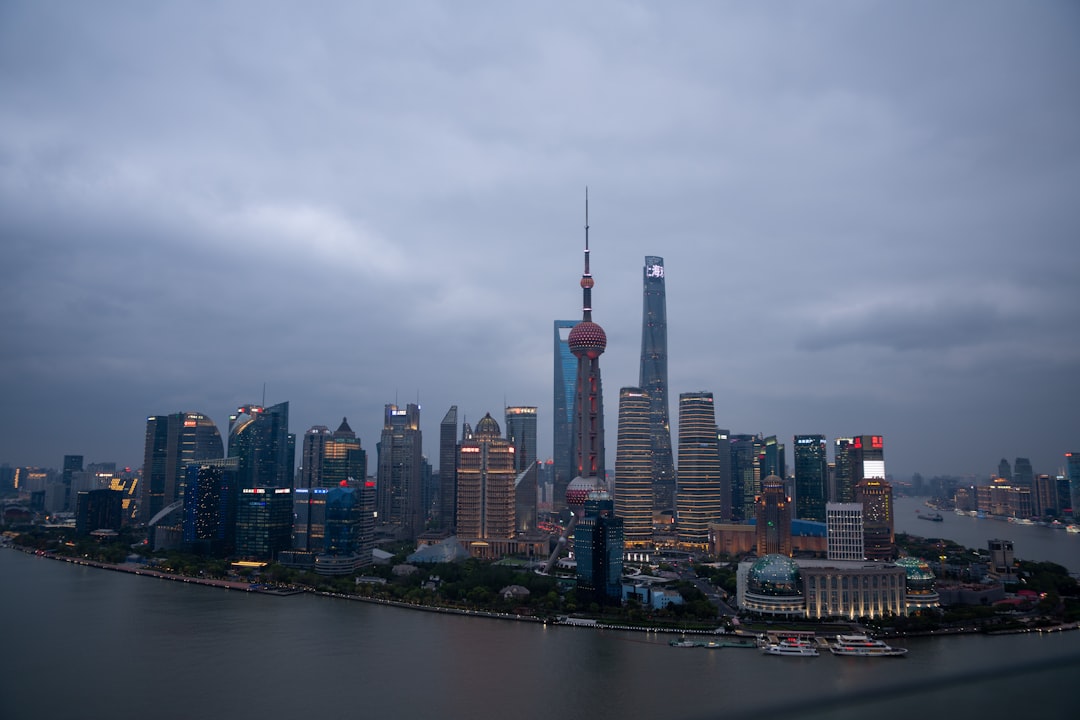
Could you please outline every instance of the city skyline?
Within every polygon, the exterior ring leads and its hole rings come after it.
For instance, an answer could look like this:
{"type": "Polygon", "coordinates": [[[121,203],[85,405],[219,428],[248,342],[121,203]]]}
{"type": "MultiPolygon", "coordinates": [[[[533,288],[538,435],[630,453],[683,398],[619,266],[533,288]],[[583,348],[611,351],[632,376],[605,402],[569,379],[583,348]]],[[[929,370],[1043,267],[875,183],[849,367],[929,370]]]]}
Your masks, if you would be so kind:
{"type": "MultiPolygon", "coordinates": [[[[1080,439],[1071,405],[1080,394],[1080,339],[1074,334],[1080,214],[1071,198],[1080,176],[1077,8],[1067,3],[980,3],[781,7],[601,5],[547,12],[520,6],[411,13],[362,4],[305,9],[269,4],[256,17],[239,5],[197,12],[181,4],[51,8],[11,1],[0,13],[0,258],[6,273],[0,304],[1,463],[57,468],[68,455],[138,467],[147,417],[182,412],[205,413],[223,433],[237,406],[290,402],[290,433],[348,419],[372,461],[385,404],[420,404],[428,460],[436,464],[438,422],[453,404],[470,424],[513,405],[537,406],[539,454],[552,456],[551,322],[580,310],[570,258],[581,250],[581,193],[589,185],[601,324],[607,333],[605,426],[618,427],[614,390],[639,384],[641,258],[665,258],[669,395],[712,392],[718,424],[734,433],[773,435],[791,448],[794,435],[885,436],[889,473],[989,477],[1001,459],[1030,458],[1035,474],[1057,472],[1080,439]]],[[[609,438],[604,464],[613,469],[616,448],[609,438]]]]}

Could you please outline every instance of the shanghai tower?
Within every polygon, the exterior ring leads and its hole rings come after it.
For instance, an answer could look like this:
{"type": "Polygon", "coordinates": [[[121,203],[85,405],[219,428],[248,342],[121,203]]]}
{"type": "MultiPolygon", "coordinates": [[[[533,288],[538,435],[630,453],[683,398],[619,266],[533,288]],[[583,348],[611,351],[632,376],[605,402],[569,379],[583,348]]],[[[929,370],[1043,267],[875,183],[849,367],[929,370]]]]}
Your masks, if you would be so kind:
{"type": "Polygon", "coordinates": [[[652,478],[654,513],[671,512],[675,505],[676,474],[673,461],[667,388],[668,381],[665,271],[662,257],[646,256],[643,274],[643,314],[639,387],[648,394],[651,403],[649,417],[652,457],[652,478]]]}

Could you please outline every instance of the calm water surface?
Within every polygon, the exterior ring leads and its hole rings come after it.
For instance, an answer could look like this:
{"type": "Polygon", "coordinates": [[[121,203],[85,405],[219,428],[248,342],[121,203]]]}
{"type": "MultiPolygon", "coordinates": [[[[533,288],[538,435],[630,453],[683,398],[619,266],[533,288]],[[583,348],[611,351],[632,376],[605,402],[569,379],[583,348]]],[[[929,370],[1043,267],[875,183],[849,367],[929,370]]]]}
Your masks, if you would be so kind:
{"type": "Polygon", "coordinates": [[[1080,534],[1068,533],[1064,530],[1032,525],[1022,525],[1001,520],[957,515],[953,512],[941,512],[943,522],[933,522],[919,518],[918,512],[927,513],[933,512],[924,505],[925,498],[897,497],[894,501],[894,526],[896,531],[926,537],[934,537],[951,540],[966,547],[986,550],[988,539],[1003,539],[1013,541],[1015,558],[1025,560],[1054,562],[1065,567],[1073,574],[1080,574],[1080,534]]]}
{"type": "Polygon", "coordinates": [[[0,550],[0,612],[3,618],[0,717],[9,720],[36,718],[300,718],[581,718],[753,718],[776,714],[800,718],[908,718],[947,703],[991,719],[1035,711],[1041,719],[1075,717],[1071,686],[1080,671],[1080,632],[994,637],[970,636],[904,640],[910,651],[906,658],[768,657],[754,650],[670,648],[670,635],[588,630],[443,615],[309,595],[272,597],[111,572],[0,550]]]}

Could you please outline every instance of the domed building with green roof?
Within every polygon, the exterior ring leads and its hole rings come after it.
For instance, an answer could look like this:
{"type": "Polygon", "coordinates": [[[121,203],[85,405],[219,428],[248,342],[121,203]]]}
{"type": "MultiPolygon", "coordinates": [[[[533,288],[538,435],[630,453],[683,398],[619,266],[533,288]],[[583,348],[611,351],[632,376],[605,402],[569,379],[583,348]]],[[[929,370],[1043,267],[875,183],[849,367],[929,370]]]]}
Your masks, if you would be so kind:
{"type": "Polygon", "coordinates": [[[746,571],[745,589],[740,598],[740,605],[747,610],[767,615],[801,617],[806,613],[799,565],[791,558],[777,553],[759,557],[746,571]]]}
{"type": "Polygon", "coordinates": [[[936,608],[940,606],[940,597],[935,588],[936,577],[925,560],[910,556],[906,556],[896,559],[895,564],[903,568],[906,573],[906,604],[909,613],[929,608],[936,608]]]}

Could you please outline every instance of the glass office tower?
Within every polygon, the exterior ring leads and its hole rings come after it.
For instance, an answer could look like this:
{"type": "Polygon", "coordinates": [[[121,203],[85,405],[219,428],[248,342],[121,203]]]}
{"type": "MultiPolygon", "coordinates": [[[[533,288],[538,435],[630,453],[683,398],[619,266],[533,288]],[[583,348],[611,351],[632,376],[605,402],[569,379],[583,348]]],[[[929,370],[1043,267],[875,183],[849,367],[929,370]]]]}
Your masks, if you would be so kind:
{"type": "Polygon", "coordinates": [[[661,512],[674,509],[675,501],[675,473],[671,438],[668,393],[666,298],[664,261],[662,257],[646,256],[643,272],[643,306],[639,386],[650,398],[650,417],[652,479],[655,508],[661,512]]]}
{"type": "Polygon", "coordinates": [[[556,513],[565,508],[565,495],[567,486],[574,476],[573,419],[575,387],[577,360],[571,351],[569,345],[569,333],[578,321],[574,320],[554,320],[554,353],[553,444],[554,478],[552,508],[556,513]]]}
{"type": "Polygon", "coordinates": [[[140,485],[139,515],[142,522],[148,522],[167,506],[182,499],[187,478],[187,465],[205,460],[220,459],[225,455],[221,434],[211,419],[201,413],[189,412],[181,412],[160,416],[147,417],[144,452],[143,479],[140,485]]]}
{"type": "Polygon", "coordinates": [[[794,439],[795,449],[795,492],[796,518],[821,522],[826,522],[826,514],[828,467],[826,438],[822,435],[795,435],[794,439]]]}

